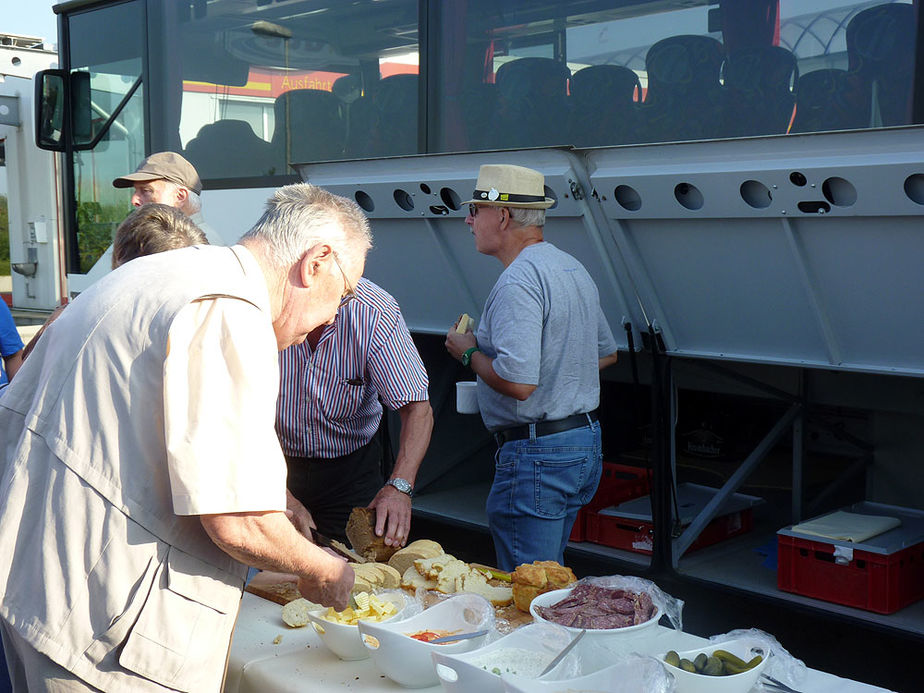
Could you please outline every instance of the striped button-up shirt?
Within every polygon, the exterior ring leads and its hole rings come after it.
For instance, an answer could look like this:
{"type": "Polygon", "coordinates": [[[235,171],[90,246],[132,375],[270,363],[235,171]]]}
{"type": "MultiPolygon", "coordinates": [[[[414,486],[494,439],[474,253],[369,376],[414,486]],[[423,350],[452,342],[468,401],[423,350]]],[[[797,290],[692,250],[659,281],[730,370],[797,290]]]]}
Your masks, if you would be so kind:
{"type": "Polygon", "coordinates": [[[377,430],[382,414],[381,402],[391,409],[397,409],[408,403],[428,400],[428,376],[394,297],[370,281],[361,278],[356,287],[356,297],[340,308],[333,324],[326,327],[315,349],[311,349],[307,340],[280,353],[280,393],[277,405],[277,431],[285,454],[304,457],[329,458],[349,454],[369,442],[377,430]]]}

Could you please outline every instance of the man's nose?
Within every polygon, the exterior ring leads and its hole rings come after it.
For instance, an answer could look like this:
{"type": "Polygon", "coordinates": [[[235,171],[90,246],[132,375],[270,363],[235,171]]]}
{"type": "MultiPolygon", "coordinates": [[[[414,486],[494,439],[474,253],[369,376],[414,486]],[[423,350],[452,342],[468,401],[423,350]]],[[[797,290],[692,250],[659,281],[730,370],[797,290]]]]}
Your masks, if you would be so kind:
{"type": "Polygon", "coordinates": [[[137,193],[133,193],[131,200],[131,204],[135,207],[139,207],[143,205],[141,199],[140,194],[136,192],[137,193]]]}

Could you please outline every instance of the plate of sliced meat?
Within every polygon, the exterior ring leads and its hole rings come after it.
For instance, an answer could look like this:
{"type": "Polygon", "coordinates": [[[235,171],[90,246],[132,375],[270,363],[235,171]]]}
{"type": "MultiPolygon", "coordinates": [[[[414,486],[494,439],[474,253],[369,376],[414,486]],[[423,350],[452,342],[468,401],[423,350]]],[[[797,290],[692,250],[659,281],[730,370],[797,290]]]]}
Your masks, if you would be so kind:
{"type": "Polygon", "coordinates": [[[544,621],[557,624],[575,633],[586,629],[589,637],[596,634],[611,634],[630,635],[657,626],[661,612],[648,593],[621,589],[615,589],[588,583],[578,583],[574,587],[543,593],[534,598],[530,606],[530,611],[536,621],[544,621]]]}

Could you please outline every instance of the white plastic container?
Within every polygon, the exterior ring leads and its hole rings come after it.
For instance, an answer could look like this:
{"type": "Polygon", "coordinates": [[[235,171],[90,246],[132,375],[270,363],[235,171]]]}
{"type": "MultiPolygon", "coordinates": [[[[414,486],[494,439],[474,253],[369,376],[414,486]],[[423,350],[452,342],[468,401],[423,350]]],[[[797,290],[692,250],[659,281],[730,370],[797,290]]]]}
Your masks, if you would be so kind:
{"type": "MultiPolygon", "coordinates": [[[[474,691],[481,693],[503,693],[504,688],[501,675],[482,668],[481,662],[504,654],[513,655],[523,651],[534,653],[542,660],[539,668],[531,678],[537,677],[551,660],[570,643],[572,637],[563,627],[552,624],[542,623],[524,626],[481,648],[461,654],[452,654],[435,650],[432,655],[442,688],[449,693],[467,693],[474,691]]],[[[517,670],[517,662],[502,658],[494,659],[502,673],[508,673],[510,669],[517,670]]]]}
{"type": "Polygon", "coordinates": [[[504,675],[502,679],[505,693],[559,693],[570,692],[593,693],[665,693],[670,690],[671,683],[667,675],[656,660],[650,657],[634,656],[591,673],[572,678],[556,679],[552,677],[558,672],[557,668],[541,679],[530,679],[512,675],[504,675]]]}
{"type": "Polygon", "coordinates": [[[414,616],[402,621],[380,623],[360,622],[358,626],[364,645],[370,653],[375,665],[386,676],[404,687],[421,688],[438,684],[439,680],[431,654],[435,651],[455,654],[469,651],[480,647],[484,640],[485,636],[441,644],[432,644],[412,638],[411,634],[426,630],[437,630],[467,632],[490,629],[494,626],[494,609],[489,601],[477,595],[462,594],[447,599],[414,616]]]}
{"type": "MultiPolygon", "coordinates": [[[[358,626],[338,623],[327,620],[324,616],[329,612],[327,608],[310,611],[308,615],[312,627],[325,645],[341,660],[351,661],[365,659],[370,656],[368,649],[364,646],[358,626]]],[[[386,622],[399,618],[401,611],[407,606],[407,598],[396,593],[378,595],[380,599],[391,601],[396,607],[397,613],[380,622],[386,622]]]]}
{"type": "Polygon", "coordinates": [[[698,654],[703,653],[710,655],[717,649],[723,649],[748,662],[755,654],[763,654],[763,661],[750,670],[735,675],[713,676],[689,672],[665,663],[663,653],[660,658],[665,669],[674,678],[677,693],[746,693],[751,690],[767,665],[769,654],[767,648],[758,641],[746,638],[713,643],[693,650],[678,651],[679,656],[693,661],[698,654]]]}

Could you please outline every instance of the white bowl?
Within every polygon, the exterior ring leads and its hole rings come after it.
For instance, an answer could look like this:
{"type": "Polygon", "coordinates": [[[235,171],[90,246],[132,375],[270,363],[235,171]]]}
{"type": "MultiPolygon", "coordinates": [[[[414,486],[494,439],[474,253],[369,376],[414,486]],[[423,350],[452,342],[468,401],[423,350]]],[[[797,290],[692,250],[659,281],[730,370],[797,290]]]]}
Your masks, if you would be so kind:
{"type": "Polygon", "coordinates": [[[437,604],[417,615],[399,622],[372,623],[363,621],[358,626],[364,645],[369,651],[376,666],[383,674],[404,687],[417,688],[436,685],[439,681],[431,655],[433,651],[455,654],[475,649],[481,645],[485,636],[441,644],[433,644],[414,639],[409,635],[424,630],[438,630],[470,632],[492,628],[494,623],[494,609],[488,600],[474,594],[460,594],[437,604]]]}
{"type": "MultiPolygon", "coordinates": [[[[614,644],[618,641],[625,645],[641,638],[646,638],[654,635],[657,631],[657,626],[662,613],[659,607],[655,606],[655,613],[651,619],[643,623],[621,628],[599,629],[586,629],[587,637],[594,639],[604,640],[609,644],[614,644]]],[[[543,593],[533,599],[530,605],[530,612],[536,622],[555,623],[539,615],[537,607],[547,607],[558,603],[570,594],[573,588],[567,588],[543,593]]],[[[556,624],[564,628],[573,635],[580,633],[582,629],[556,624]]]]}
{"type": "Polygon", "coordinates": [[[711,643],[697,649],[678,651],[680,657],[692,660],[700,653],[710,654],[717,649],[723,649],[734,654],[745,661],[752,659],[751,648],[756,647],[760,649],[764,657],[762,662],[750,670],[735,675],[715,676],[688,672],[663,661],[664,655],[659,656],[664,667],[674,678],[677,693],[745,693],[751,690],[767,664],[769,657],[768,648],[758,640],[747,638],[741,638],[733,640],[711,643]]]}
{"type": "Polygon", "coordinates": [[[482,668],[480,661],[504,651],[508,654],[514,654],[510,650],[525,650],[536,653],[545,659],[545,664],[535,672],[534,678],[572,640],[572,636],[561,626],[545,623],[537,623],[524,626],[481,648],[461,654],[450,654],[440,651],[433,651],[432,655],[439,678],[444,690],[450,693],[467,693],[471,691],[482,693],[503,693],[504,686],[499,675],[482,668]]]}
{"type": "Polygon", "coordinates": [[[629,658],[596,671],[579,677],[555,680],[551,678],[556,673],[557,669],[541,679],[530,679],[514,675],[504,675],[502,679],[505,693],[562,693],[566,691],[586,693],[637,693],[641,691],[662,690],[669,690],[670,679],[654,658],[631,655],[629,658]]]}
{"type": "MultiPolygon", "coordinates": [[[[364,645],[358,626],[338,623],[327,620],[324,616],[329,612],[327,608],[310,611],[308,615],[312,627],[326,646],[340,659],[348,661],[366,659],[371,655],[364,645]]],[[[398,611],[381,622],[394,620],[406,606],[406,598],[399,594],[379,594],[379,598],[394,603],[398,611]]]]}

